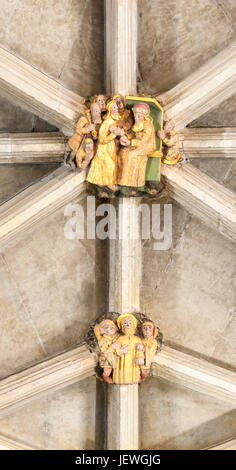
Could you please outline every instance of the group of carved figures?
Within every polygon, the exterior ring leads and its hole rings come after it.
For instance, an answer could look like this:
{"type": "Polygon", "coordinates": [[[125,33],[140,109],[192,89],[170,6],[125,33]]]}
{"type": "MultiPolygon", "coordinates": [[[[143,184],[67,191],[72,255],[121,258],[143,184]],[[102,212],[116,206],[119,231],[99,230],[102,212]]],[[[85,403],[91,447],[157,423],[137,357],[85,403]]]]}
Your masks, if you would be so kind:
{"type": "Polygon", "coordinates": [[[148,375],[154,357],[157,351],[158,345],[156,338],[158,335],[158,330],[152,321],[147,320],[143,320],[140,327],[141,333],[139,337],[136,333],[138,322],[136,317],[132,314],[122,314],[118,317],[116,322],[106,318],[94,326],[94,332],[97,339],[99,350],[99,364],[103,371],[103,377],[106,382],[118,384],[133,384],[143,382],[148,375]]]}
{"type": "MultiPolygon", "coordinates": [[[[132,106],[132,110],[126,107],[125,99],[122,95],[118,94],[109,100],[103,95],[97,95],[77,123],[75,132],[67,143],[71,152],[68,162],[72,167],[86,168],[90,165],[87,176],[87,181],[102,188],[106,187],[109,191],[116,192],[121,186],[137,188],[145,186],[145,173],[148,156],[154,152],[156,147],[156,133],[150,113],[150,108],[147,103],[139,101],[132,106]]],[[[157,135],[164,145],[163,159],[164,163],[175,164],[180,158],[178,137],[174,129],[174,121],[166,121],[163,130],[158,131],[157,135]]]]}

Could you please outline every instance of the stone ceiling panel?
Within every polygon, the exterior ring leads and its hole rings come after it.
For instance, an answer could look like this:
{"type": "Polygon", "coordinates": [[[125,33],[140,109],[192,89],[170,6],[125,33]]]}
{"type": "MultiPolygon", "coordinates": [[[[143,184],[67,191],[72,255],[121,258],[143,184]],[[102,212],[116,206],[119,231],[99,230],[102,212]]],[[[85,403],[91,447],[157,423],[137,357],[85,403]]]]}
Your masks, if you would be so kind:
{"type": "Polygon", "coordinates": [[[95,414],[96,392],[96,379],[92,377],[58,391],[46,394],[40,399],[35,400],[31,403],[0,418],[0,434],[35,448],[51,450],[57,450],[94,449],[95,445],[95,414]]]}
{"type": "Polygon", "coordinates": [[[15,0],[9,4],[9,0],[1,0],[0,45],[6,48],[47,74],[63,83],[66,87],[83,96],[103,89],[104,54],[103,49],[103,0],[54,0],[49,2],[45,0],[27,0],[22,1],[15,0]]]}
{"type": "Polygon", "coordinates": [[[0,164],[0,204],[12,197],[15,194],[31,184],[38,179],[50,173],[59,166],[56,164],[44,164],[40,165],[26,164],[0,164]]]}
{"type": "Polygon", "coordinates": [[[225,101],[202,116],[191,123],[187,126],[192,128],[198,127],[225,127],[229,126],[232,127],[236,127],[236,94],[225,101]]]}
{"type": "Polygon", "coordinates": [[[158,93],[166,91],[177,84],[232,42],[235,37],[235,28],[220,6],[220,2],[208,0],[191,0],[187,2],[183,0],[167,0],[163,2],[159,0],[139,0],[140,17],[139,22],[139,92],[158,93]]]}
{"type": "Polygon", "coordinates": [[[148,449],[171,450],[198,450],[210,447],[215,444],[234,437],[236,430],[236,411],[232,409],[229,405],[200,393],[195,392],[181,386],[174,385],[160,379],[150,378],[141,385],[140,401],[141,419],[141,449],[148,449]]]}
{"type": "MultiPolygon", "coordinates": [[[[163,252],[154,251],[151,246],[145,250],[143,261],[143,277],[141,301],[141,308],[158,323],[166,339],[182,348],[186,348],[201,356],[224,363],[228,367],[236,367],[236,352],[231,345],[232,337],[230,329],[235,313],[235,287],[234,283],[235,275],[235,247],[233,243],[227,241],[219,234],[203,225],[199,220],[192,218],[185,226],[174,248],[165,253],[166,261],[163,265],[163,252]]],[[[180,228],[180,222],[174,215],[173,234],[180,228]]],[[[175,204],[172,211],[176,211],[175,204]]],[[[181,211],[179,215],[181,221],[181,211]]]]}
{"type": "MultiPolygon", "coordinates": [[[[64,227],[67,220],[64,216],[64,207],[35,226],[27,233],[23,234],[19,240],[12,242],[10,246],[4,249],[4,259],[11,274],[11,289],[6,291],[2,301],[9,302],[13,294],[22,299],[22,310],[29,318],[32,326],[38,337],[45,358],[77,344],[81,341],[91,322],[103,312],[106,307],[106,297],[107,293],[106,282],[106,254],[105,243],[93,240],[85,241],[81,240],[69,240],[64,237],[64,227]]],[[[14,360],[14,351],[5,348],[2,352],[1,366],[5,368],[1,372],[2,376],[12,373],[25,367],[25,363],[34,364],[37,360],[41,359],[41,355],[36,357],[31,354],[21,355],[16,367],[14,360]]],[[[12,341],[11,332],[6,330],[4,334],[6,344],[12,341]]],[[[11,321],[17,322],[22,313],[17,309],[11,321]]],[[[34,336],[25,342],[30,346],[34,336]]],[[[0,322],[6,322],[5,316],[0,322]]],[[[4,330],[4,325],[0,327],[4,330]]]]}

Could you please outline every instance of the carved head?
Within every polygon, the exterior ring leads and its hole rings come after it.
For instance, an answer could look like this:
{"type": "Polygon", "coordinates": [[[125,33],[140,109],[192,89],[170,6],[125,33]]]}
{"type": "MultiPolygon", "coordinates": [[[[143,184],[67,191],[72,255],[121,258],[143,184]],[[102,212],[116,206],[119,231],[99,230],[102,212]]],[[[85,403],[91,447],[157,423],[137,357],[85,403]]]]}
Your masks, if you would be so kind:
{"type": "Polygon", "coordinates": [[[100,95],[96,95],[98,96],[96,97],[94,102],[98,104],[100,108],[101,112],[107,111],[106,110],[106,99],[105,95],[101,94],[98,94],[100,95]]]}
{"type": "Polygon", "coordinates": [[[117,320],[118,327],[121,329],[124,334],[132,334],[135,332],[137,325],[137,321],[133,314],[123,314],[119,316],[117,320]]]}
{"type": "Polygon", "coordinates": [[[150,113],[150,109],[148,104],[140,102],[135,104],[132,109],[133,111],[135,122],[135,124],[139,124],[143,122],[146,116],[148,116],[150,113]]]}
{"type": "Polygon", "coordinates": [[[157,337],[158,331],[154,324],[150,321],[145,321],[142,325],[142,332],[145,339],[149,338],[153,336],[155,339],[156,335],[157,337]]]}
{"type": "Polygon", "coordinates": [[[111,100],[107,105],[108,114],[117,119],[119,119],[119,112],[117,104],[115,100],[111,100]]]}
{"type": "Polygon", "coordinates": [[[83,143],[83,148],[85,151],[87,155],[93,155],[94,149],[94,144],[92,139],[90,138],[86,138],[83,143]]]}
{"type": "Polygon", "coordinates": [[[121,94],[117,94],[112,98],[116,101],[118,108],[120,114],[123,114],[125,107],[125,102],[124,98],[121,94]]]}
{"type": "Polygon", "coordinates": [[[166,121],[164,124],[164,130],[166,133],[170,133],[173,129],[174,131],[175,125],[175,124],[173,120],[168,120],[170,121],[166,121]]]}
{"type": "Polygon", "coordinates": [[[94,102],[95,103],[92,103],[90,108],[91,112],[91,116],[93,124],[94,123],[100,123],[102,122],[101,115],[101,111],[100,107],[98,103],[94,102]]]}
{"type": "Polygon", "coordinates": [[[117,326],[116,325],[112,320],[106,319],[102,321],[99,326],[100,332],[102,335],[104,334],[109,336],[112,337],[116,334],[117,330],[117,326]]]}

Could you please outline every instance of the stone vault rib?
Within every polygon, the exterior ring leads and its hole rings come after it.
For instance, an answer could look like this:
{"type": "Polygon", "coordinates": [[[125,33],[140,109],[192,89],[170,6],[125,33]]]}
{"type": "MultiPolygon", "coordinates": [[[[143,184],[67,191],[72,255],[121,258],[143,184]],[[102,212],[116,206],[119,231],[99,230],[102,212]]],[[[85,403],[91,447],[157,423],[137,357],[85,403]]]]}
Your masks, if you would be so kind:
{"type": "Polygon", "coordinates": [[[19,163],[25,163],[38,164],[54,162],[62,162],[65,154],[66,140],[62,134],[57,132],[49,132],[47,133],[4,133],[0,134],[0,164],[19,163]]]}
{"type": "Polygon", "coordinates": [[[229,403],[235,406],[236,402],[236,373],[213,364],[205,360],[197,358],[189,354],[181,352],[169,347],[164,346],[162,350],[155,358],[153,366],[153,375],[162,378],[171,382],[179,384],[192,390],[206,394],[229,403]]]}
{"type": "Polygon", "coordinates": [[[94,374],[95,360],[93,355],[88,350],[86,346],[82,345],[68,352],[65,352],[51,359],[46,360],[28,369],[0,381],[0,413],[7,412],[16,406],[21,406],[36,398],[40,397],[43,393],[62,388],[81,380],[94,374]]]}
{"type": "Polygon", "coordinates": [[[180,144],[183,151],[189,158],[236,158],[236,128],[186,128],[179,134],[180,144]]]}
{"type": "Polygon", "coordinates": [[[172,89],[160,95],[156,98],[161,100],[164,106],[168,119],[174,119],[177,130],[181,130],[191,122],[196,119],[234,94],[236,90],[236,41],[222,51],[192,74],[172,89]]]}
{"type": "Polygon", "coordinates": [[[0,451],[3,450],[42,450],[39,448],[34,446],[34,447],[29,446],[29,445],[14,439],[8,437],[2,434],[0,434],[0,451]]]}
{"type": "Polygon", "coordinates": [[[52,213],[57,209],[67,203],[80,194],[85,190],[86,184],[84,183],[86,175],[85,171],[79,172],[77,171],[73,172],[61,167],[40,180],[38,183],[32,185],[5,203],[0,206],[0,250],[10,240],[31,227],[36,223],[46,216],[52,213]]]}
{"type": "Polygon", "coordinates": [[[222,443],[220,443],[209,448],[204,450],[236,450],[236,439],[231,439],[233,440],[229,440],[222,443]]]}
{"type": "Polygon", "coordinates": [[[199,218],[207,225],[218,230],[221,234],[234,241],[236,240],[236,196],[234,193],[218,183],[188,162],[180,167],[169,167],[166,165],[162,165],[162,173],[167,187],[172,198],[174,199],[187,209],[190,213],[199,218]]]}
{"type": "Polygon", "coordinates": [[[81,114],[83,109],[83,98],[66,88],[58,82],[4,49],[0,47],[0,94],[8,98],[15,104],[19,105],[23,108],[36,115],[48,122],[56,126],[65,133],[73,134],[74,126],[79,114],[81,114]]]}

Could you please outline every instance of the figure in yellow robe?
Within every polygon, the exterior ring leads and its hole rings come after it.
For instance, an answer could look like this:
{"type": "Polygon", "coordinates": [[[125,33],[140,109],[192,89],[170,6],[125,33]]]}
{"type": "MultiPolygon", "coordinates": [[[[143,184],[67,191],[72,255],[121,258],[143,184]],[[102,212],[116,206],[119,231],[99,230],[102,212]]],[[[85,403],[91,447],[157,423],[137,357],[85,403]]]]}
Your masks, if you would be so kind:
{"type": "Polygon", "coordinates": [[[117,384],[132,384],[139,383],[141,378],[140,371],[140,367],[144,362],[143,346],[139,337],[134,334],[137,326],[137,320],[132,314],[123,314],[118,317],[117,323],[123,334],[120,335],[117,341],[113,344],[117,357],[116,363],[113,370],[113,382],[117,384]]]}
{"type": "Polygon", "coordinates": [[[87,181],[93,184],[101,186],[112,186],[116,184],[117,173],[116,148],[115,140],[117,136],[123,135],[124,131],[116,126],[116,122],[120,119],[118,108],[115,101],[111,100],[107,105],[108,113],[99,130],[98,142],[96,152],[91,164],[87,178],[87,181]]]}
{"type": "Polygon", "coordinates": [[[125,146],[119,151],[118,160],[117,182],[120,186],[137,187],[145,186],[146,163],[147,165],[148,156],[156,149],[155,131],[151,117],[149,116],[150,110],[149,106],[143,102],[134,104],[133,109],[135,123],[132,128],[132,132],[129,136],[125,136],[120,139],[120,143],[125,146]]]}
{"type": "Polygon", "coordinates": [[[169,165],[173,165],[177,163],[182,160],[182,154],[180,151],[179,139],[178,135],[175,130],[175,125],[172,119],[169,121],[165,122],[163,131],[159,131],[158,134],[164,145],[163,148],[163,157],[162,162],[169,165]]]}
{"type": "Polygon", "coordinates": [[[108,319],[104,319],[100,324],[95,324],[94,330],[98,343],[100,353],[99,354],[99,363],[103,371],[103,377],[105,381],[109,383],[113,383],[111,376],[112,371],[116,363],[116,356],[115,351],[112,345],[118,337],[117,327],[113,321],[108,319]]]}

